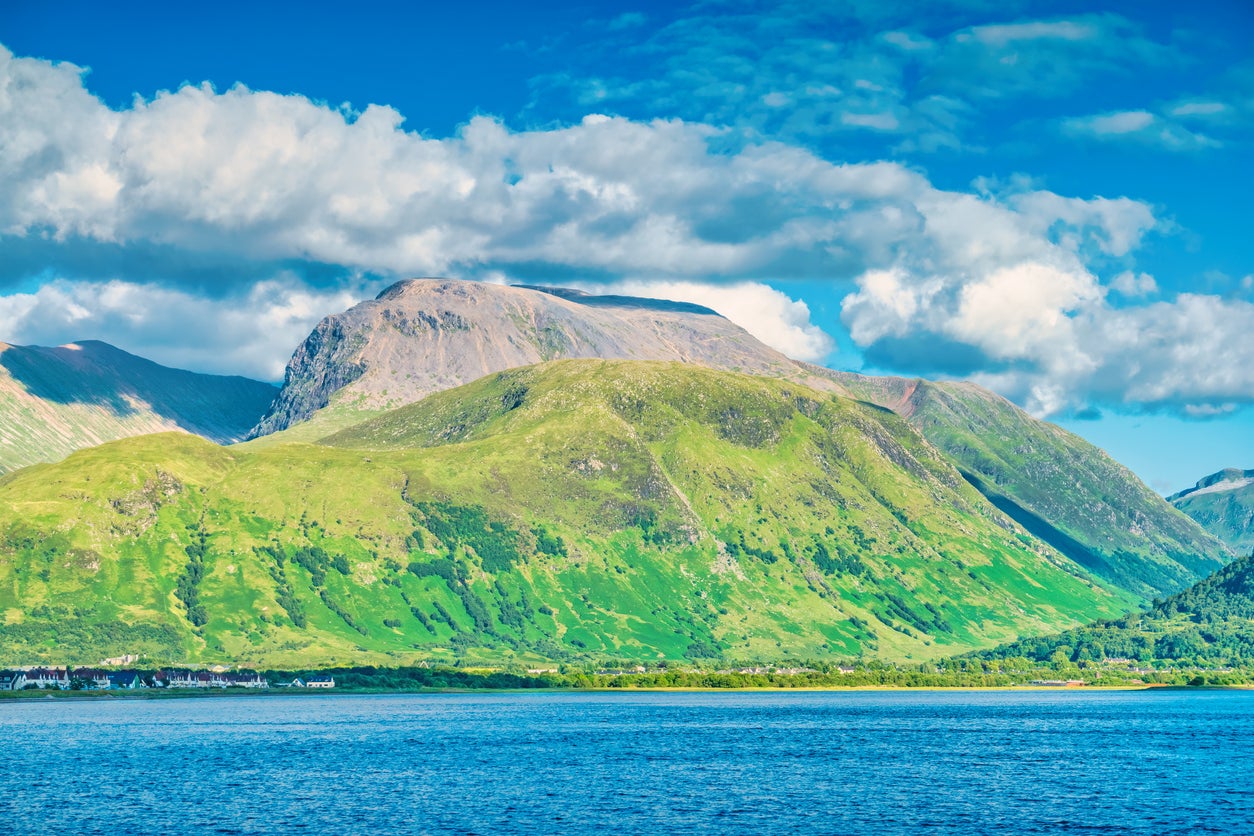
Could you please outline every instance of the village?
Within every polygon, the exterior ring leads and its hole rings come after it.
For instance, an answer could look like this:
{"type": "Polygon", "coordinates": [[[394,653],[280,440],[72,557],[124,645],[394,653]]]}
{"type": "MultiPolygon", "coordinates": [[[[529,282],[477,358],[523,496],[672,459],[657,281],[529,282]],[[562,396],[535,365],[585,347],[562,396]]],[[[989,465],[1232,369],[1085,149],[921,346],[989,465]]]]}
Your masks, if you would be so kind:
{"type": "Polygon", "coordinates": [[[260,673],[248,671],[174,669],[149,671],[65,666],[61,667],[28,667],[0,671],[0,691],[48,690],[65,691],[132,691],[140,689],[223,689],[234,688],[253,689],[288,688],[329,689],[336,687],[334,676],[323,674],[272,683],[260,673]]]}

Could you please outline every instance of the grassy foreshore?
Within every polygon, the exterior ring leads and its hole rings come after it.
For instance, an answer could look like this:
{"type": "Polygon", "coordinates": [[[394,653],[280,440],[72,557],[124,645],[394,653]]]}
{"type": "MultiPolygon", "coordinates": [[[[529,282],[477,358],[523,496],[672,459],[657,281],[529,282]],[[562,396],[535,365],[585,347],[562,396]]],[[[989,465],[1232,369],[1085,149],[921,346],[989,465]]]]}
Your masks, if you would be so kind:
{"type": "Polygon", "coordinates": [[[28,690],[0,692],[0,699],[53,698],[173,698],[193,696],[353,693],[370,694],[444,692],[529,691],[723,691],[858,690],[990,690],[1139,689],[1169,687],[1249,687],[1254,685],[1254,668],[1217,671],[1182,668],[1148,672],[1109,667],[1059,670],[1048,668],[1009,672],[978,670],[931,671],[879,665],[853,669],[791,669],[786,672],[736,672],[661,668],[650,671],[595,671],[571,669],[537,672],[431,667],[378,668],[366,667],[300,671],[262,671],[271,688],[139,688],[132,690],[28,690]],[[273,687],[317,674],[334,676],[335,689],[310,689],[298,687],[273,687]]]}

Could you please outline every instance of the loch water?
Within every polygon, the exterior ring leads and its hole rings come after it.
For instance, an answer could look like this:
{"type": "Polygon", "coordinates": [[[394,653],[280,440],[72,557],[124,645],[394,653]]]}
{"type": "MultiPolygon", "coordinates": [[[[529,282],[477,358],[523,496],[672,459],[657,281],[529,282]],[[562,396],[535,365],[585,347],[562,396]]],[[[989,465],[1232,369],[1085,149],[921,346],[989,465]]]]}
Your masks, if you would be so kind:
{"type": "Polygon", "coordinates": [[[0,820],[50,833],[481,833],[1024,834],[1037,833],[1142,834],[1254,832],[1254,692],[1003,692],[924,691],[914,692],[551,693],[460,695],[288,695],[145,700],[140,699],[0,701],[0,820]]]}

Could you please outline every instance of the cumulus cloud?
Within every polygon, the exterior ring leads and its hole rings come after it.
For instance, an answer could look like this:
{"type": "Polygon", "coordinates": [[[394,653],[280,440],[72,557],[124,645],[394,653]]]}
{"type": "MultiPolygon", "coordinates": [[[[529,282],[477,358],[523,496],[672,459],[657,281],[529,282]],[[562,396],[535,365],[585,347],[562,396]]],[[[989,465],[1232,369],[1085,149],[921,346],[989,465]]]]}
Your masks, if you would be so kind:
{"type": "MultiPolygon", "coordinates": [[[[84,89],[80,68],[0,53],[0,241],[12,252],[35,242],[62,252],[85,246],[108,248],[114,256],[92,281],[45,281],[38,291],[0,297],[1,338],[16,342],[59,342],[96,336],[173,365],[275,378],[294,346],[321,315],[346,307],[393,278],[416,274],[594,283],[707,304],[793,357],[821,359],[833,345],[805,305],[768,286],[769,279],[819,279],[845,292],[841,320],[872,362],[913,370],[930,368],[971,373],[1044,414],[1077,407],[1093,397],[1214,410],[1254,395],[1247,362],[1223,372],[1203,368],[1220,347],[1248,332],[1248,306],[1216,304],[1213,297],[1187,296],[1129,308],[1136,294],[1152,294],[1153,280],[1132,272],[1131,254],[1160,223],[1150,206],[1125,198],[1076,198],[1022,184],[974,193],[939,189],[919,172],[895,163],[836,164],[795,145],[755,142],[707,124],[591,115],[567,127],[518,132],[491,118],[475,118],[454,136],[437,140],[404,130],[398,112],[374,105],[357,114],[291,95],[193,85],[112,111],[84,89]],[[170,281],[143,283],[155,252],[162,253],[170,281]],[[219,255],[228,252],[250,269],[234,270],[219,255]],[[305,266],[300,275],[269,266],[288,262],[305,266]],[[322,264],[331,278],[307,279],[322,264]],[[180,275],[179,260],[197,267],[180,275]]],[[[36,282],[41,276],[10,274],[9,281],[36,282]]]]}
{"type": "Polygon", "coordinates": [[[171,247],[191,256],[229,251],[252,259],[305,260],[397,274],[465,273],[538,264],[612,273],[635,272],[669,277],[831,273],[841,259],[828,254],[831,201],[861,201],[885,190],[917,189],[924,181],[899,166],[880,164],[834,166],[798,149],[772,144],[717,151],[720,130],[674,120],[643,123],[594,115],[571,127],[516,133],[492,118],[475,118],[455,137],[433,140],[402,130],[400,114],[375,105],[358,114],[330,108],[305,99],[237,87],[219,94],[207,86],[189,86],[114,112],[83,91],[79,67],[0,55],[0,231],[24,239],[171,247]],[[819,179],[813,187],[802,180],[809,172],[819,179]]]}
{"type": "MultiPolygon", "coordinates": [[[[78,67],[9,56],[0,54],[0,82],[8,93],[0,102],[0,229],[19,239],[109,243],[129,248],[164,247],[195,257],[231,252],[250,259],[323,263],[393,275],[535,271],[557,267],[593,278],[643,274],[659,278],[850,277],[906,245],[920,222],[954,229],[935,238],[1001,257],[996,249],[958,229],[964,224],[1070,223],[1125,249],[1129,232],[1114,225],[1137,213],[1132,229],[1146,225],[1147,210],[1132,201],[1103,204],[1060,200],[1017,213],[967,194],[938,191],[920,174],[895,163],[833,164],[801,148],[775,143],[731,145],[723,130],[676,120],[642,122],[593,114],[572,127],[516,133],[494,119],[477,117],[451,139],[431,139],[403,130],[399,113],[377,105],[355,114],[304,99],[238,87],[219,94],[207,86],[189,86],[114,112],[84,92],[78,67]],[[61,114],[55,125],[25,116],[35,111],[61,114]]],[[[1017,246],[1043,237],[1023,228],[1017,246]]],[[[232,271],[221,270],[213,282],[230,286],[232,271]]]]}
{"type": "Polygon", "coordinates": [[[811,312],[807,304],[765,284],[752,282],[740,282],[724,285],[690,282],[628,280],[605,285],[590,285],[585,288],[591,292],[637,296],[695,303],[711,308],[747,331],[759,340],[794,359],[818,363],[826,360],[836,347],[834,339],[811,320],[811,312]]]}
{"type": "Polygon", "coordinates": [[[886,270],[869,270],[857,279],[858,290],[845,298],[841,315],[853,338],[872,358],[919,369],[945,369],[956,355],[970,364],[963,370],[974,379],[1045,416],[1084,409],[1095,403],[1177,409],[1195,417],[1226,412],[1254,400],[1254,344],[1246,338],[1254,324],[1254,304],[1192,293],[1136,307],[1112,303],[1110,290],[1131,298],[1158,292],[1153,276],[1124,271],[1105,283],[1063,248],[1045,249],[1009,266],[962,269],[943,255],[945,247],[935,247],[927,257],[886,270]]]}
{"type": "Polygon", "coordinates": [[[1094,305],[1074,318],[1072,344],[1089,366],[1043,375],[1038,368],[975,375],[975,380],[1024,401],[1046,416],[1091,401],[1133,406],[1176,408],[1193,418],[1225,414],[1254,400],[1254,346],[1247,336],[1254,327],[1254,304],[1195,294],[1182,294],[1178,298],[1141,307],[1116,308],[1103,304],[1094,305]]]}

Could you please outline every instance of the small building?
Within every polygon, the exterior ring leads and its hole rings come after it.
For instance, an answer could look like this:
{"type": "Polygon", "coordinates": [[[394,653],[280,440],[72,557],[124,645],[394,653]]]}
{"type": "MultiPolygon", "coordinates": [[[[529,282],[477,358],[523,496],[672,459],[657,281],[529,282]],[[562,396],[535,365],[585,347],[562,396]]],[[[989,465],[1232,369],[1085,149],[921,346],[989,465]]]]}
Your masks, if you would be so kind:
{"type": "Polygon", "coordinates": [[[26,675],[24,671],[0,671],[0,691],[7,690],[22,690],[26,684],[26,675]]]}
{"type": "Polygon", "coordinates": [[[70,687],[70,676],[67,668],[30,668],[26,673],[26,688],[33,687],[41,689],[52,689],[65,690],[70,687]]]}
{"type": "Polygon", "coordinates": [[[258,673],[250,672],[227,675],[227,681],[231,687],[240,687],[258,689],[269,688],[269,682],[258,673]]]}
{"type": "Polygon", "coordinates": [[[91,689],[106,690],[110,689],[111,683],[109,677],[109,672],[100,669],[86,668],[79,668],[73,670],[70,675],[71,680],[77,679],[86,683],[86,687],[91,689]]]}
{"type": "Polygon", "coordinates": [[[108,674],[111,689],[128,690],[145,687],[138,673],[134,671],[115,671],[108,674]]]}
{"type": "Polygon", "coordinates": [[[125,654],[118,657],[113,657],[102,660],[100,664],[107,667],[118,667],[125,665],[133,664],[138,661],[139,656],[135,654],[125,654]]]}
{"type": "Polygon", "coordinates": [[[329,689],[335,687],[335,681],[333,676],[324,674],[314,676],[307,679],[305,683],[305,688],[316,688],[329,689]]]}

